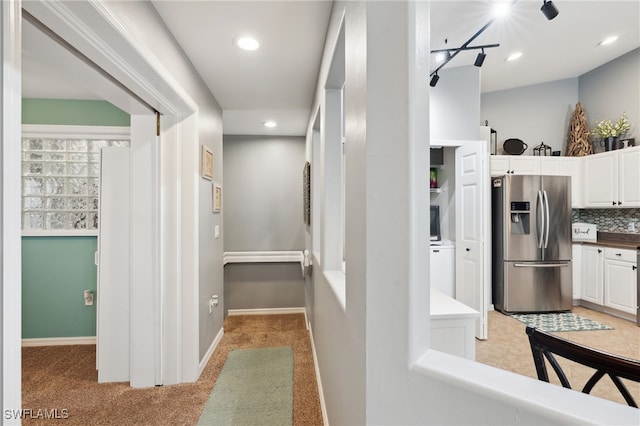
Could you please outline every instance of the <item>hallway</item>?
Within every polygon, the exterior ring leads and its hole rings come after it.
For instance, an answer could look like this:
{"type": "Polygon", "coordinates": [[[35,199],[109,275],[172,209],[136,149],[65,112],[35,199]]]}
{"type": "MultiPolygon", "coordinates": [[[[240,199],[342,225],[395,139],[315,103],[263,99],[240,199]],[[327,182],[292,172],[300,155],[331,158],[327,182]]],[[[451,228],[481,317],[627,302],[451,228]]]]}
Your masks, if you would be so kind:
{"type": "Polygon", "coordinates": [[[31,415],[23,419],[24,424],[40,424],[48,422],[38,416],[38,410],[54,410],[59,417],[68,415],[65,425],[115,425],[132,424],[155,425],[195,425],[231,349],[285,346],[291,346],[294,354],[294,380],[293,425],[322,425],[322,416],[318,394],[311,344],[303,313],[282,315],[255,315],[231,316],[226,319],[224,325],[225,333],[199,379],[193,383],[143,389],[131,389],[128,383],[114,383],[98,384],[95,366],[95,345],[27,347],[22,349],[23,365],[22,397],[24,409],[31,409],[31,415]]]}

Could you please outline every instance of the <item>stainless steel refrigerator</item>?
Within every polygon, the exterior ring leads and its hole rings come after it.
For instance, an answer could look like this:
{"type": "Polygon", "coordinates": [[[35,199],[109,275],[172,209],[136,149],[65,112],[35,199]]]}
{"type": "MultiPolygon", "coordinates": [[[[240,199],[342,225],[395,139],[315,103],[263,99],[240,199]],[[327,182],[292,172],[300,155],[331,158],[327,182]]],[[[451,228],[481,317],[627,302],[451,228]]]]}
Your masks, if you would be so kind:
{"type": "Polygon", "coordinates": [[[572,272],[571,261],[572,253],[571,230],[571,178],[563,176],[508,175],[492,178],[492,207],[493,301],[496,309],[506,313],[568,311],[572,306],[572,272]]]}

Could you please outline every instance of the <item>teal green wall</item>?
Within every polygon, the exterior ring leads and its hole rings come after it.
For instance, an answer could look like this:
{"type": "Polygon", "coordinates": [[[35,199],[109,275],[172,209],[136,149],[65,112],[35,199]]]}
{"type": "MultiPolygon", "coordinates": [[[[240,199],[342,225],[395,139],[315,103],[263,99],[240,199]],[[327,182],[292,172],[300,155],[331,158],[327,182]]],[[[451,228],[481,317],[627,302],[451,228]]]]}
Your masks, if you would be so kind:
{"type": "MultiPolygon", "coordinates": [[[[97,237],[22,237],[22,338],[83,337],[96,335],[96,305],[84,306],[83,290],[96,291],[97,275],[97,268],[94,263],[94,255],[97,245],[97,237]]],[[[107,102],[101,101],[34,99],[22,99],[22,124],[90,125],[101,126],[130,126],[130,116],[107,102]]]]}
{"type": "Polygon", "coordinates": [[[84,306],[83,290],[90,290],[96,293],[97,269],[94,263],[94,255],[97,245],[97,237],[22,237],[22,252],[23,262],[22,271],[23,281],[22,304],[22,338],[96,336],[96,305],[84,306]]]}
{"type": "Polygon", "coordinates": [[[130,115],[107,102],[98,100],[70,100],[48,99],[30,99],[22,98],[22,124],[84,125],[105,126],[130,126],[130,115]]]}

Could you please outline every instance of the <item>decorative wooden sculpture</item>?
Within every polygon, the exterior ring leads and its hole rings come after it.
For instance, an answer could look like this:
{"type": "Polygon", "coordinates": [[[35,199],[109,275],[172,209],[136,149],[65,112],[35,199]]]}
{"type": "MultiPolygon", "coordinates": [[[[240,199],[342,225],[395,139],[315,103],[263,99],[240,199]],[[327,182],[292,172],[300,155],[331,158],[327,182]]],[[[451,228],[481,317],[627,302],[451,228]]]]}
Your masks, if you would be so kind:
{"type": "Polygon", "coordinates": [[[590,133],[584,110],[580,102],[578,102],[571,121],[569,132],[569,137],[566,156],[584,156],[593,154],[593,148],[589,138],[590,133]]]}

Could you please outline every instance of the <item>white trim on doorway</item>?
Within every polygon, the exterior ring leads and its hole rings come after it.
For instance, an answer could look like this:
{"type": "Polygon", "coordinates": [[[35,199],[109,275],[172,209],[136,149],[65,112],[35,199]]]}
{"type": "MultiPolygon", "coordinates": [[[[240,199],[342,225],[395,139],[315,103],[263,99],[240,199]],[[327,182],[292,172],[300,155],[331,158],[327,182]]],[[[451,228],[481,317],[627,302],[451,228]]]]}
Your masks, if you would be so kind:
{"type": "MultiPolygon", "coordinates": [[[[147,281],[145,288],[154,290],[146,295],[138,291],[136,297],[153,318],[153,326],[146,316],[134,326],[143,341],[153,344],[153,349],[143,348],[148,357],[140,357],[137,361],[147,363],[146,371],[152,371],[156,381],[168,384],[197,380],[198,375],[198,333],[193,332],[193,326],[198,326],[197,305],[198,282],[197,278],[197,263],[182,267],[180,257],[175,255],[174,247],[188,247],[181,255],[193,258],[193,250],[197,250],[197,228],[180,229],[182,224],[165,220],[160,211],[168,199],[183,203],[181,186],[168,188],[171,193],[160,193],[160,182],[173,181],[181,182],[176,173],[189,173],[180,169],[180,157],[171,157],[171,164],[159,166],[168,146],[178,146],[179,138],[186,135],[190,143],[198,139],[198,106],[149,46],[143,43],[129,23],[125,22],[115,4],[107,1],[83,2],[54,2],[39,0],[22,3],[18,0],[10,3],[16,6],[19,21],[21,7],[116,80],[121,82],[130,92],[99,93],[107,100],[132,115],[132,136],[136,133],[134,118],[144,123],[145,129],[156,129],[156,114],[131,96],[131,92],[156,109],[162,116],[162,145],[153,140],[155,148],[151,148],[151,157],[145,157],[144,176],[139,176],[138,194],[144,194],[145,182],[153,182],[145,188],[152,193],[144,196],[151,204],[141,210],[143,215],[151,210],[154,218],[146,227],[138,248],[144,249],[137,254],[144,257],[144,264],[134,276],[147,281]],[[172,327],[162,327],[163,316],[169,316],[172,327]],[[174,356],[166,357],[167,348],[180,348],[174,356]],[[170,132],[164,123],[174,123],[170,132]],[[165,166],[170,166],[169,176],[165,176],[165,166]],[[169,294],[176,297],[164,297],[169,294]]],[[[2,40],[11,40],[20,55],[20,29],[2,40]]],[[[11,365],[14,371],[20,371],[19,360],[11,365]]],[[[143,12],[147,6],[140,3],[140,8],[134,10],[143,12]]],[[[20,392],[12,389],[10,393],[19,398],[20,392]]],[[[14,304],[20,317],[20,302],[14,304]]],[[[133,169],[141,173],[141,168],[132,163],[133,169]]],[[[192,190],[190,182],[185,190],[192,190]]],[[[19,100],[15,111],[20,111],[19,100]]],[[[145,219],[138,217],[132,220],[140,221],[145,219]]],[[[148,131],[139,129],[145,136],[148,131]]],[[[152,26],[156,22],[149,18],[152,26]]]]}
{"type": "MultiPolygon", "coordinates": [[[[2,208],[0,215],[0,240],[2,255],[0,262],[1,321],[2,349],[0,353],[2,382],[1,395],[2,413],[14,413],[21,408],[21,282],[21,205],[20,201],[21,177],[21,147],[18,142],[21,136],[21,47],[22,41],[21,0],[0,2],[0,32],[2,65],[0,69],[2,113],[0,121],[0,193],[2,208]]],[[[20,424],[20,417],[8,418],[4,416],[3,424],[20,424]]]]}

